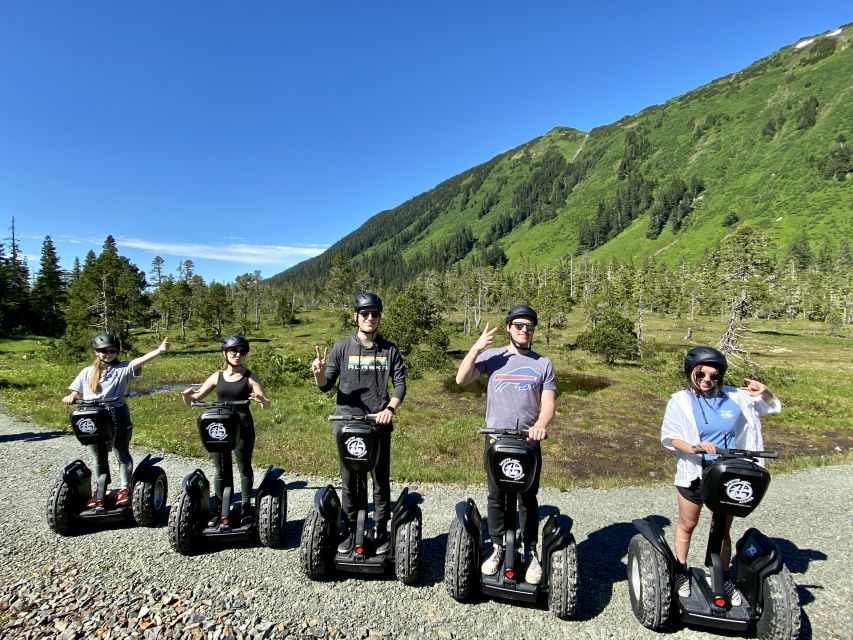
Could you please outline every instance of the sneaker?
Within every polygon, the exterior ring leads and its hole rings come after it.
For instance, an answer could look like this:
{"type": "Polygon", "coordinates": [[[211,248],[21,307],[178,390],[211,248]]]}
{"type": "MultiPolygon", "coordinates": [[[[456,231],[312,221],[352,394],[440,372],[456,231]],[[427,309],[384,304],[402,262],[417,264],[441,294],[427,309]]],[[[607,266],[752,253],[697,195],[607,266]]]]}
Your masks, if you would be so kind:
{"type": "Polygon", "coordinates": [[[542,569],[537,557],[536,556],[535,547],[526,551],[524,560],[527,567],[525,575],[525,582],[532,584],[540,584],[542,577],[542,569]]]}
{"type": "Polygon", "coordinates": [[[122,487],[117,493],[115,503],[117,507],[124,507],[130,505],[131,501],[130,495],[128,487],[122,487]]]}
{"type": "Polygon", "coordinates": [[[726,595],[729,599],[732,606],[740,606],[742,603],[742,599],[741,595],[739,591],[732,580],[726,579],[724,582],[724,591],[726,595]]]}
{"type": "Polygon", "coordinates": [[[241,524],[250,524],[254,519],[254,510],[250,502],[244,502],[241,506],[241,524]]]}
{"type": "Polygon", "coordinates": [[[89,509],[95,508],[99,506],[103,506],[103,503],[97,499],[97,494],[93,494],[90,498],[86,503],[86,508],[89,509]]]}
{"type": "Polygon", "coordinates": [[[688,573],[679,571],[675,576],[675,589],[680,597],[689,597],[691,593],[690,581],[688,573]]]}
{"type": "Polygon", "coordinates": [[[209,519],[207,523],[207,527],[211,528],[219,526],[221,515],[221,499],[215,496],[211,498],[209,505],[209,519]]]}
{"type": "Polygon", "coordinates": [[[481,570],[484,575],[495,575],[498,571],[502,563],[505,551],[503,546],[493,543],[493,553],[482,563],[481,570]]]}
{"type": "Polygon", "coordinates": [[[390,536],[387,531],[378,533],[376,539],[376,555],[383,555],[388,553],[390,549],[390,536]]]}
{"type": "Polygon", "coordinates": [[[354,537],[352,533],[349,533],[339,544],[337,548],[337,552],[341,554],[349,553],[352,551],[354,544],[354,537]]]}

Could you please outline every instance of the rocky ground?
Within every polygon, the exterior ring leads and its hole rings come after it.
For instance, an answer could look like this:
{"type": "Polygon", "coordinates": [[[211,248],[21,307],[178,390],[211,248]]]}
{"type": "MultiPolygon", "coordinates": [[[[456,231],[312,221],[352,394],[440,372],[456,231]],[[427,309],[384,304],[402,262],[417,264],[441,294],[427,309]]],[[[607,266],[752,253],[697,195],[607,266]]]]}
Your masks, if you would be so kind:
{"type": "MultiPolygon", "coordinates": [[[[72,436],[26,424],[0,413],[0,557],[5,568],[0,576],[0,635],[4,638],[174,638],[178,639],[327,638],[652,638],[660,635],[643,629],[634,617],[629,604],[625,565],[633,518],[659,513],[671,538],[676,495],[670,486],[602,490],[540,491],[540,504],[556,506],[572,517],[578,545],[580,602],[578,619],[561,622],[543,606],[523,606],[485,599],[469,604],[458,604],[447,595],[443,582],[444,549],[455,502],[471,495],[485,511],[485,489],[424,485],[411,487],[422,494],[424,575],[420,585],[409,588],[393,579],[341,577],[334,581],[311,582],[299,572],[299,536],[315,490],[330,480],[285,474],[289,490],[288,528],[281,547],[274,549],[259,547],[213,548],[193,557],[179,556],[168,545],[165,523],[153,529],[125,526],[91,530],[72,537],[57,536],[47,526],[44,505],[63,465],[87,454],[72,436]]],[[[763,504],[751,518],[734,523],[734,536],[754,525],[775,539],[794,578],[803,610],[801,638],[853,638],[853,561],[853,511],[849,498],[853,484],[853,465],[840,465],[775,476],[763,504]]],[[[207,462],[169,455],[161,464],[170,478],[170,503],[176,499],[182,477],[197,467],[208,468],[207,462]]],[[[677,625],[667,638],[712,638],[718,635],[677,625]]],[[[701,563],[706,521],[696,533],[691,563],[701,563]]],[[[145,452],[133,451],[138,460],[145,452]]]]}

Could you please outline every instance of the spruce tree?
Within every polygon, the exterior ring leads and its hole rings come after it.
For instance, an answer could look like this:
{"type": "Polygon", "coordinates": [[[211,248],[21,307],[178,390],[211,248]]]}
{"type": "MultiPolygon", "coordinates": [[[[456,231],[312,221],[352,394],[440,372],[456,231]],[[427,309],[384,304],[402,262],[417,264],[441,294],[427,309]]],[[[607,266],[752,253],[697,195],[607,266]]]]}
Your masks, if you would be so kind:
{"type": "Polygon", "coordinates": [[[37,333],[54,337],[61,336],[65,329],[64,310],[66,295],[63,279],[63,273],[59,265],[59,260],[51,238],[48,234],[44,240],[41,253],[40,268],[33,287],[32,296],[34,308],[38,310],[32,327],[37,333]]]}

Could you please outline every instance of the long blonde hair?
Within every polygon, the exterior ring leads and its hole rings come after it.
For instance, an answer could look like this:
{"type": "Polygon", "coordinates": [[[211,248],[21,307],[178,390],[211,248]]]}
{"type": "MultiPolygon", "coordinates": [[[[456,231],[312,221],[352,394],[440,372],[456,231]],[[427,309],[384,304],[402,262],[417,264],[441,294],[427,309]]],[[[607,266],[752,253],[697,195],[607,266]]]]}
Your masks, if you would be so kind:
{"type": "Polygon", "coordinates": [[[96,352],[92,366],[92,371],[88,379],[89,388],[92,393],[96,393],[103,368],[103,364],[96,352]]]}

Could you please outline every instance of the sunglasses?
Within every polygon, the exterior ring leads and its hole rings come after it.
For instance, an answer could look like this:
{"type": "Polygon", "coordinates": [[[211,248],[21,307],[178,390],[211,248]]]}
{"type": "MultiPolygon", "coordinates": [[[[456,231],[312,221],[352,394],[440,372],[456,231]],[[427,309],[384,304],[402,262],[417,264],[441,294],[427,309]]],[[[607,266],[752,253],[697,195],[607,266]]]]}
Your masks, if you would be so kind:
{"type": "Polygon", "coordinates": [[[526,329],[530,332],[534,331],[536,327],[535,323],[529,322],[515,321],[510,324],[517,330],[521,331],[522,329],[526,329]]]}
{"type": "Polygon", "coordinates": [[[360,316],[365,319],[369,317],[374,318],[381,318],[381,311],[358,311],[360,316]]]}
{"type": "Polygon", "coordinates": [[[118,350],[113,348],[111,349],[97,349],[96,351],[99,353],[107,354],[112,355],[116,355],[118,352],[118,350]]]}
{"type": "Polygon", "coordinates": [[[228,353],[236,354],[245,355],[249,352],[245,349],[239,349],[235,348],[233,349],[228,349],[228,353]]]}
{"type": "Polygon", "coordinates": [[[703,371],[697,371],[695,374],[696,379],[701,381],[707,378],[712,382],[716,382],[720,379],[720,375],[715,372],[707,373],[703,371]]]}

